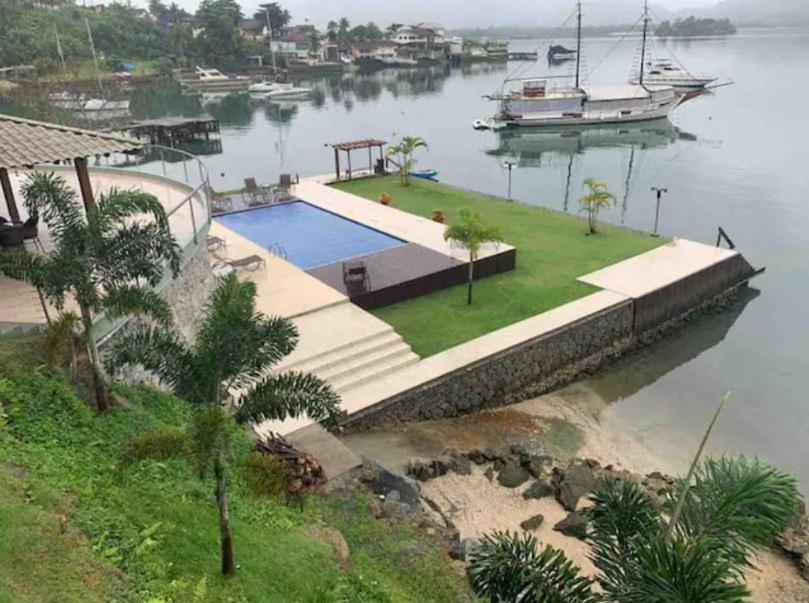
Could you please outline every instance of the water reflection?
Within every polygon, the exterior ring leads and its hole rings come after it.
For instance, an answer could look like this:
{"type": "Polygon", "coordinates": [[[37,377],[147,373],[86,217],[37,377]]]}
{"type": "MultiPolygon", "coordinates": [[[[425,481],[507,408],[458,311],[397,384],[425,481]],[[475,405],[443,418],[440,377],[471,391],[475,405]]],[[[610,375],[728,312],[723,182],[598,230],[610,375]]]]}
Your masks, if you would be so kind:
{"type": "Polygon", "coordinates": [[[760,290],[748,287],[742,291],[740,297],[728,308],[719,313],[706,315],[699,317],[683,330],[670,334],[651,348],[645,348],[621,358],[609,370],[587,380],[587,384],[600,398],[609,403],[628,398],[642,390],[667,374],[699,356],[704,352],[720,344],[726,337],[749,303],[760,295],[760,290]]]}
{"type": "Polygon", "coordinates": [[[630,185],[636,166],[641,158],[639,154],[647,150],[666,147],[678,141],[696,141],[697,137],[676,127],[666,118],[642,123],[596,126],[568,126],[556,128],[542,128],[498,131],[497,136],[497,147],[485,150],[486,154],[516,162],[519,167],[538,168],[561,164],[564,168],[565,178],[562,210],[568,212],[570,203],[572,178],[576,156],[583,156],[588,150],[624,148],[629,149],[626,172],[622,173],[624,192],[617,201],[621,211],[621,223],[623,223],[628,208],[630,185]]]}

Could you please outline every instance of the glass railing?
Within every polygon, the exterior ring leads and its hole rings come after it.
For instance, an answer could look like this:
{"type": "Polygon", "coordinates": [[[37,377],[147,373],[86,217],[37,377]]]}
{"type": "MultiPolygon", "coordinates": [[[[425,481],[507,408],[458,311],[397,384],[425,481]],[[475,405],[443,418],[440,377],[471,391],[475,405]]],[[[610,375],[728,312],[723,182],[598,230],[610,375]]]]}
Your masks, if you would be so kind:
{"type": "MultiPolygon", "coordinates": [[[[125,189],[136,189],[151,193],[161,200],[166,210],[170,228],[181,248],[184,266],[196,254],[204,242],[211,223],[210,199],[210,181],[207,167],[199,158],[185,151],[153,145],[144,145],[138,154],[115,154],[88,160],[88,170],[95,197],[114,187],[125,189]]],[[[112,320],[100,313],[94,321],[93,329],[96,340],[101,342],[128,323],[128,318],[112,320]]],[[[72,181],[76,178],[73,166],[43,164],[35,166],[34,170],[51,171],[62,174],[72,181]]],[[[160,292],[171,284],[173,277],[168,271],[155,289],[160,292]]]]}

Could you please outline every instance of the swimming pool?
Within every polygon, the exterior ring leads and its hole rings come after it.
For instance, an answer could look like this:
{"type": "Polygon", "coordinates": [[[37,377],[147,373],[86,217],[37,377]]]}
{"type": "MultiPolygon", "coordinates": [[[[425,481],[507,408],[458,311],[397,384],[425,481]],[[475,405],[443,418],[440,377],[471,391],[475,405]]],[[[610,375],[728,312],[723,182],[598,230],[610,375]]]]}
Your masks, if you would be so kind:
{"type": "Polygon", "coordinates": [[[404,244],[404,241],[301,201],[294,201],[271,206],[226,214],[214,218],[220,223],[265,249],[280,246],[286,254],[287,260],[303,269],[307,269],[371,252],[387,249],[404,244]]]}

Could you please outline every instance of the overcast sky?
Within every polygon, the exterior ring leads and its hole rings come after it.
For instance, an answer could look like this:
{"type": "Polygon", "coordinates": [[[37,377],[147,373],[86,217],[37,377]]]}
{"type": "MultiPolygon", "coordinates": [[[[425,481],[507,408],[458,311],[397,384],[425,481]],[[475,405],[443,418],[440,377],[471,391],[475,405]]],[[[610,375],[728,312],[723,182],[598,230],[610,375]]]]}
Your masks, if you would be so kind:
{"type": "MultiPolygon", "coordinates": [[[[302,22],[306,19],[318,26],[323,26],[327,21],[345,16],[354,24],[372,21],[384,26],[392,22],[414,23],[422,21],[443,23],[447,28],[492,25],[557,26],[567,15],[575,4],[573,0],[321,0],[281,0],[281,4],[291,12],[295,23],[302,22]]],[[[583,0],[585,16],[589,11],[591,24],[604,24],[603,21],[626,23],[632,15],[639,15],[643,0],[583,0]]],[[[718,0],[651,0],[651,5],[664,16],[665,11],[674,11],[686,8],[713,5],[718,0]]],[[[262,0],[239,0],[246,16],[250,16],[262,0]]],[[[191,12],[195,11],[199,0],[174,0],[191,12]]],[[[148,0],[131,0],[136,4],[145,6],[148,0]]]]}

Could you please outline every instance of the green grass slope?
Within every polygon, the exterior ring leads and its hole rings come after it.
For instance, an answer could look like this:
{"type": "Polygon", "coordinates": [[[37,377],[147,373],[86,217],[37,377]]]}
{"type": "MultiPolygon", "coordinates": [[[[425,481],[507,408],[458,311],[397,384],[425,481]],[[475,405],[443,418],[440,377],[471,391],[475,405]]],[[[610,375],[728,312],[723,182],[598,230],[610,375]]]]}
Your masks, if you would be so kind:
{"type": "Polygon", "coordinates": [[[0,601],[428,601],[468,600],[466,581],[450,567],[438,543],[403,521],[374,519],[369,508],[370,496],[359,494],[342,498],[311,497],[302,511],[250,494],[237,466],[251,446],[247,438],[237,431],[231,486],[231,510],[238,575],[226,580],[219,573],[218,525],[211,481],[201,481],[181,462],[145,462],[129,468],[121,465],[123,445],[131,438],[157,428],[183,427],[190,413],[185,402],[147,388],[118,388],[118,394],[128,401],[127,408],[118,407],[101,417],[80,401],[60,374],[7,353],[9,343],[0,339],[0,601]],[[333,563],[331,549],[310,536],[314,527],[334,526],[344,534],[351,552],[348,568],[333,563]]]}
{"type": "Polygon", "coordinates": [[[416,179],[410,187],[401,187],[397,175],[338,184],[336,188],[376,201],[382,193],[390,193],[395,208],[429,218],[435,208],[443,210],[448,224],[456,220],[460,208],[466,206],[478,210],[487,222],[500,227],[505,242],[517,248],[517,268],[513,271],[477,281],[474,286],[474,304],[467,307],[465,284],[377,310],[376,315],[393,326],[421,357],[428,356],[587,295],[598,289],[574,280],[580,276],[657,247],[666,241],[635,231],[603,224],[597,236],[587,236],[586,223],[576,217],[416,179]]]}

